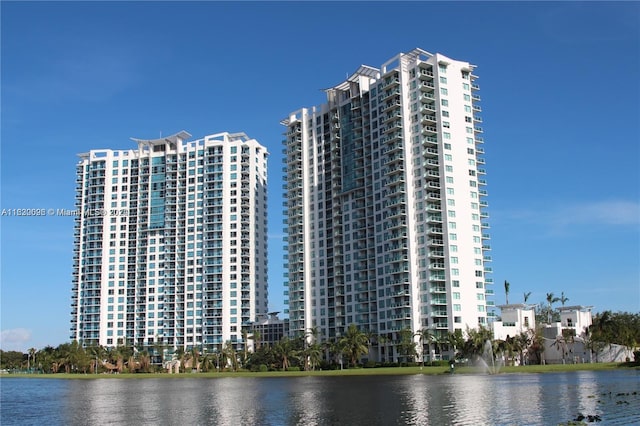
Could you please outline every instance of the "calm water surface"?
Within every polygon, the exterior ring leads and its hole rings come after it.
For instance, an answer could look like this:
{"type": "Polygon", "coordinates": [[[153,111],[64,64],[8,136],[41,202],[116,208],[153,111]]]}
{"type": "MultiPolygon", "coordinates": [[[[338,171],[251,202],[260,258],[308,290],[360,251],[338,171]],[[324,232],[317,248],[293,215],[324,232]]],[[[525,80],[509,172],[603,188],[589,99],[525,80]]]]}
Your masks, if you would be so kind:
{"type": "Polygon", "coordinates": [[[640,371],[606,371],[538,374],[336,377],[263,378],[179,378],[133,380],[100,378],[92,380],[35,379],[0,378],[0,425],[13,425],[332,425],[553,425],[575,419],[578,414],[601,416],[600,425],[640,425],[640,371]]]}

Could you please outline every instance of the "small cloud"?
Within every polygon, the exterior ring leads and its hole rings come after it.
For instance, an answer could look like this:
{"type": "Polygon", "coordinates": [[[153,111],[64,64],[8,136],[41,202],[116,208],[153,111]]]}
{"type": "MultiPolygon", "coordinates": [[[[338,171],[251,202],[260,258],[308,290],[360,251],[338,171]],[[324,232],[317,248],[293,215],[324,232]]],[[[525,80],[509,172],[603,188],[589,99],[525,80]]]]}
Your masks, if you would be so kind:
{"type": "Polygon", "coordinates": [[[27,329],[21,328],[16,328],[14,329],[2,330],[0,334],[0,348],[5,351],[26,351],[26,343],[31,340],[31,331],[27,329]]]}
{"type": "Polygon", "coordinates": [[[503,225],[509,224],[520,226],[525,225],[543,228],[547,230],[538,236],[555,236],[566,233],[578,227],[591,226],[604,227],[640,227],[640,202],[636,201],[616,200],[597,200],[599,201],[577,202],[561,205],[527,206],[528,207],[508,211],[498,212],[491,216],[503,225]]]}
{"type": "Polygon", "coordinates": [[[570,218],[572,223],[618,225],[630,225],[635,226],[640,224],[640,204],[637,202],[621,201],[602,201],[575,205],[570,207],[563,215],[570,218]]]}

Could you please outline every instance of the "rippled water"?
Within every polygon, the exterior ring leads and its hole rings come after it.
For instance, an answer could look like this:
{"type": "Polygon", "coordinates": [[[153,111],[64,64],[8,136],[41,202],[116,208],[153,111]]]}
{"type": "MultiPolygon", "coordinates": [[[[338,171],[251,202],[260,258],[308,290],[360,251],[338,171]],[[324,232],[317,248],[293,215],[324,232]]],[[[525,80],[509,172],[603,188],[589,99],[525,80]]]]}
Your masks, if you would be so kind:
{"type": "Polygon", "coordinates": [[[553,425],[575,419],[579,414],[600,416],[603,424],[629,425],[640,424],[640,371],[618,371],[533,374],[472,375],[264,378],[175,378],[135,380],[104,378],[81,380],[0,378],[0,424],[6,425],[250,425],[553,425]]]}

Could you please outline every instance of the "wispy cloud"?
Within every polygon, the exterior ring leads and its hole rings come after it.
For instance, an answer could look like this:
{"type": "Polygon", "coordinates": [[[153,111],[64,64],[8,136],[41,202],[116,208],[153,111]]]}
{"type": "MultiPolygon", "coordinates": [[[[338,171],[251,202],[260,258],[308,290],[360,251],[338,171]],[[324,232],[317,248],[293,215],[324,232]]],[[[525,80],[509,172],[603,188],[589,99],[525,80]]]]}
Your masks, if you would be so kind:
{"type": "Polygon", "coordinates": [[[21,328],[16,328],[14,329],[2,330],[0,334],[0,348],[5,351],[25,351],[27,344],[31,339],[31,331],[27,329],[21,328]]]}
{"type": "Polygon", "coordinates": [[[597,201],[571,205],[566,206],[555,213],[556,219],[559,224],[563,222],[567,225],[596,224],[603,225],[640,226],[640,203],[637,201],[633,202],[620,200],[613,200],[611,201],[597,201]]]}
{"type": "Polygon", "coordinates": [[[533,205],[515,209],[492,212],[492,216],[495,220],[494,224],[507,228],[511,225],[525,228],[536,228],[541,230],[540,237],[546,237],[569,233],[587,226],[602,228],[603,227],[611,227],[640,228],[640,202],[624,200],[592,200],[594,201],[574,202],[557,205],[533,205]]]}

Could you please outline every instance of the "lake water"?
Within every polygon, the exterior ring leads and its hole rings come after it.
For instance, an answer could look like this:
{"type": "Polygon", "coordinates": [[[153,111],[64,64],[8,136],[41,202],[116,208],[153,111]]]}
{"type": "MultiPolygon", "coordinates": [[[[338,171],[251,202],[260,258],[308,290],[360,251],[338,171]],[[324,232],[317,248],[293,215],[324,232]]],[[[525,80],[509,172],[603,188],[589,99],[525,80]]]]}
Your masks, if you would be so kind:
{"type": "Polygon", "coordinates": [[[640,370],[534,374],[373,376],[361,377],[237,378],[176,378],[135,380],[104,378],[81,380],[5,378],[0,379],[0,425],[16,425],[265,425],[553,425],[575,419],[579,414],[601,417],[600,425],[640,425],[640,370]]]}

